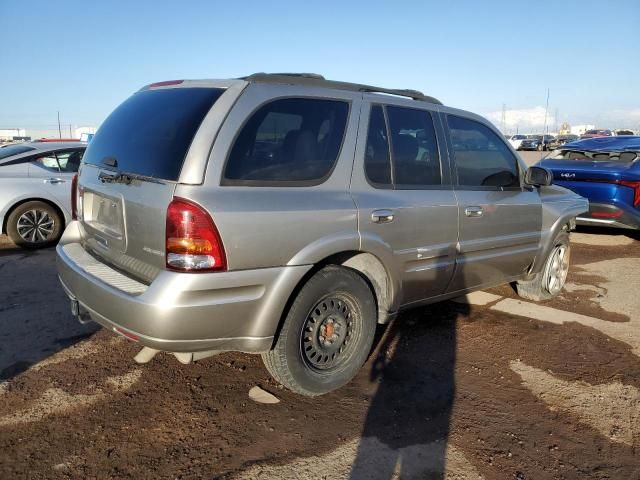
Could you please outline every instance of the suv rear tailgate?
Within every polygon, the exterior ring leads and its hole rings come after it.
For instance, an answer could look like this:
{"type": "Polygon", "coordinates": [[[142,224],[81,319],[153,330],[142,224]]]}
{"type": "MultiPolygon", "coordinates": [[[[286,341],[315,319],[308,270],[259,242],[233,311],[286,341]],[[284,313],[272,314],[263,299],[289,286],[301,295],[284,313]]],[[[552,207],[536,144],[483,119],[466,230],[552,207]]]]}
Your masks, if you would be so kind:
{"type": "Polygon", "coordinates": [[[175,191],[175,184],[170,182],[154,182],[135,180],[128,184],[120,183],[103,183],[99,178],[104,172],[92,165],[86,165],[83,169],[80,183],[82,190],[81,229],[82,243],[85,248],[114,266],[145,282],[151,282],[165,265],[165,233],[166,211],[175,191]]]}
{"type": "Polygon", "coordinates": [[[94,137],[85,154],[78,184],[80,196],[78,203],[82,247],[124,273],[149,284],[165,266],[165,237],[167,208],[171,201],[186,157],[205,117],[226,90],[222,88],[199,86],[184,86],[179,82],[175,88],[147,88],[136,93],[119,106],[105,121],[94,137]]]}

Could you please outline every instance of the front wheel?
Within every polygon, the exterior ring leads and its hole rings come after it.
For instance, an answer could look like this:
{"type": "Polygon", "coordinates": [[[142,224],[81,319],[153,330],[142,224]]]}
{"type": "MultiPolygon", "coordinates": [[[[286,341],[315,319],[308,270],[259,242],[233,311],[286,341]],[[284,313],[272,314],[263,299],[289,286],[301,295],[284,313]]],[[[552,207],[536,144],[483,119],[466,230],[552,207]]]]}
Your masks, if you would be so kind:
{"type": "Polygon", "coordinates": [[[262,355],[264,364],[274,379],[293,391],[308,396],[315,396],[327,393],[344,385],[352,379],[366,360],[372,345],[376,326],[376,307],[373,293],[364,279],[353,270],[332,265],[323,268],[311,277],[295,298],[286,316],[274,349],[262,355]]]}
{"type": "Polygon", "coordinates": [[[532,279],[525,281],[518,281],[516,285],[518,295],[524,298],[536,301],[547,300],[557,296],[561,291],[565,284],[569,268],[570,252],[569,234],[566,230],[562,230],[556,237],[554,241],[553,246],[546,260],[542,271],[536,274],[532,279]]]}
{"type": "Polygon", "coordinates": [[[61,235],[64,227],[62,218],[58,211],[50,205],[41,201],[29,201],[20,205],[12,211],[7,220],[7,234],[16,245],[26,248],[34,249],[46,247],[57,243],[61,235]]]}

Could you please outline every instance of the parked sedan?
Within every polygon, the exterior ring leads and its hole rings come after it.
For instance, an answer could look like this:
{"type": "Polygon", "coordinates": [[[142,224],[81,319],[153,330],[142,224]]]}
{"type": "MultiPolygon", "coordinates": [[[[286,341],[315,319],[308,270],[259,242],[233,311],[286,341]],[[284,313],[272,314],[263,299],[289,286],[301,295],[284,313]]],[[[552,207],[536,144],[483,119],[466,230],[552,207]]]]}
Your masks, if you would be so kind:
{"type": "Polygon", "coordinates": [[[590,211],[577,217],[577,224],[640,229],[640,136],[615,136],[588,139],[566,144],[560,149],[541,161],[539,165],[551,170],[554,176],[554,183],[570,189],[588,199],[590,203],[590,211]]]}
{"type": "Polygon", "coordinates": [[[584,139],[602,137],[607,137],[612,136],[614,135],[612,131],[607,129],[590,129],[592,130],[587,130],[585,133],[580,136],[580,139],[584,139]]]}
{"type": "Polygon", "coordinates": [[[548,146],[551,141],[555,139],[555,137],[551,135],[529,135],[526,139],[522,140],[520,145],[519,150],[530,150],[545,151],[549,149],[548,146]]]}
{"type": "Polygon", "coordinates": [[[57,243],[66,225],[71,219],[71,187],[72,179],[78,169],[87,144],[79,142],[34,142],[6,146],[0,150],[0,223],[3,233],[8,235],[15,244],[27,248],[40,248],[57,243]]]}
{"type": "Polygon", "coordinates": [[[527,138],[527,136],[525,135],[518,134],[511,136],[508,140],[511,145],[512,145],[514,149],[518,150],[520,148],[521,142],[527,138]]]}
{"type": "Polygon", "coordinates": [[[547,145],[548,150],[553,150],[557,149],[561,147],[567,143],[575,141],[580,138],[576,135],[568,134],[566,135],[560,135],[556,137],[551,141],[547,145]]]}

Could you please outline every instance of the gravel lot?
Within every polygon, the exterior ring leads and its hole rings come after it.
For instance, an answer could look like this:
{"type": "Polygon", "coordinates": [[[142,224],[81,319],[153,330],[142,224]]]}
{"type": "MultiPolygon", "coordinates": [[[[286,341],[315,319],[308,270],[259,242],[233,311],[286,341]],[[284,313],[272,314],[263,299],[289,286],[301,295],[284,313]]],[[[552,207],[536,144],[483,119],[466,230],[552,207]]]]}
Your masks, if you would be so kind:
{"type": "Polygon", "coordinates": [[[309,478],[586,479],[640,479],[640,297],[640,234],[590,230],[573,233],[572,265],[566,290],[559,298],[540,304],[521,301],[507,285],[457,302],[446,302],[406,312],[380,333],[376,349],[356,379],[340,391],[315,399],[301,398],[275,385],[256,356],[229,352],[185,367],[168,355],[160,355],[143,367],[133,363],[137,345],[90,326],[82,326],[70,317],[67,300],[56,279],[53,250],[21,252],[0,238],[0,458],[0,478],[243,478],[309,478]],[[247,397],[250,388],[257,385],[279,397],[280,403],[273,405],[256,404],[247,397]]]}

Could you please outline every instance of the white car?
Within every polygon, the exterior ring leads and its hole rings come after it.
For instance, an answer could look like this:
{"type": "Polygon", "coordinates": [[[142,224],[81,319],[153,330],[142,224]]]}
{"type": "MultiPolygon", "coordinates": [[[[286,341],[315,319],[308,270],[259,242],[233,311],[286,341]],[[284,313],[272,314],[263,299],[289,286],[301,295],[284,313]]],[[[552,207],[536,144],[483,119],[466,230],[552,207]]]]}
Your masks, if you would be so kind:
{"type": "Polygon", "coordinates": [[[57,243],[65,227],[71,220],[71,187],[73,176],[77,173],[87,143],[75,142],[34,142],[9,145],[0,150],[0,233],[6,233],[17,245],[27,248],[41,248],[57,243]]]}
{"type": "Polygon", "coordinates": [[[525,135],[516,134],[518,135],[514,135],[508,140],[511,145],[512,145],[514,149],[518,150],[520,147],[522,140],[526,139],[528,137],[525,135]]]}

